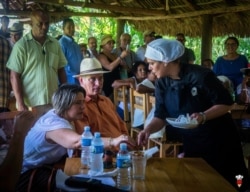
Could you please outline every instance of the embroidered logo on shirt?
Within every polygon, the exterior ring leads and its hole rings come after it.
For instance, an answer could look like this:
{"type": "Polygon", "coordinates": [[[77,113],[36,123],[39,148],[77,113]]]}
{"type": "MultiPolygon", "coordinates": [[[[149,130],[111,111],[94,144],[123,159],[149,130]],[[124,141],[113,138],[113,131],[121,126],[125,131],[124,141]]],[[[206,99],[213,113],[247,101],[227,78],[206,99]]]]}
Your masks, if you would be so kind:
{"type": "Polygon", "coordinates": [[[238,187],[241,187],[242,183],[242,179],[245,178],[241,175],[236,175],[235,178],[236,178],[236,182],[238,187]]]}
{"type": "Polygon", "coordinates": [[[198,94],[196,86],[195,88],[194,86],[191,90],[191,92],[192,96],[196,96],[198,94]]]}

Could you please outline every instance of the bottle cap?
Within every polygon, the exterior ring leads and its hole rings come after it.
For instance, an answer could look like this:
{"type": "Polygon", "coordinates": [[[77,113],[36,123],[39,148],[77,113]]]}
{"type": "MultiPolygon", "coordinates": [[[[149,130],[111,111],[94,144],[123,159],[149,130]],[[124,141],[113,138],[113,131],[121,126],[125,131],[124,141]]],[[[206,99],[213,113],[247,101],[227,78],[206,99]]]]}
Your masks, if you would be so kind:
{"type": "Polygon", "coordinates": [[[90,131],[90,127],[89,126],[85,126],[84,129],[84,131],[90,131]]]}
{"type": "Polygon", "coordinates": [[[120,145],[120,149],[123,150],[127,150],[127,144],[125,143],[121,143],[120,145]]]}
{"type": "Polygon", "coordinates": [[[95,132],[94,134],[95,138],[100,138],[100,132],[95,132]]]}

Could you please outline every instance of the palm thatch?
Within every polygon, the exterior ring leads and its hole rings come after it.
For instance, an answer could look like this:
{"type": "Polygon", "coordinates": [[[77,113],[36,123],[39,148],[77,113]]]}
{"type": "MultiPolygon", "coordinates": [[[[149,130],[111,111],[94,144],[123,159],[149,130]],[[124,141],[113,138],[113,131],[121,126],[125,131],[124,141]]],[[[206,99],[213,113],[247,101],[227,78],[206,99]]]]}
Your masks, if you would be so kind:
{"type": "Polygon", "coordinates": [[[2,0],[2,9],[0,9],[0,14],[10,15],[14,15],[21,19],[27,18],[32,10],[39,8],[47,10],[50,14],[53,21],[59,21],[66,17],[73,16],[107,17],[112,17],[118,19],[127,21],[140,31],[144,31],[147,29],[153,29],[157,34],[174,35],[179,32],[182,32],[191,36],[201,36],[202,34],[203,23],[203,19],[207,17],[211,17],[212,27],[212,36],[218,36],[232,34],[243,36],[250,36],[250,0],[2,0]],[[78,7],[79,9],[72,9],[72,7],[78,7]],[[82,8],[89,8],[87,9],[81,9],[82,8]]]}

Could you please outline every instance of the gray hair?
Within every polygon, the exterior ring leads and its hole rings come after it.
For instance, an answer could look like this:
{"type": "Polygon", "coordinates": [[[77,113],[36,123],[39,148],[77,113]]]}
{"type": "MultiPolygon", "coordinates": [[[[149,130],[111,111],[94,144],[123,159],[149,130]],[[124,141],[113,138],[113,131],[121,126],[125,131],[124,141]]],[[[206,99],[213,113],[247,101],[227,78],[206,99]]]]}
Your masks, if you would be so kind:
{"type": "Polygon", "coordinates": [[[83,93],[83,94],[85,98],[86,93],[84,89],[80,86],[78,85],[66,84],[62,84],[58,89],[53,95],[52,98],[52,104],[56,114],[60,116],[62,116],[72,105],[78,93],[83,93]]]}

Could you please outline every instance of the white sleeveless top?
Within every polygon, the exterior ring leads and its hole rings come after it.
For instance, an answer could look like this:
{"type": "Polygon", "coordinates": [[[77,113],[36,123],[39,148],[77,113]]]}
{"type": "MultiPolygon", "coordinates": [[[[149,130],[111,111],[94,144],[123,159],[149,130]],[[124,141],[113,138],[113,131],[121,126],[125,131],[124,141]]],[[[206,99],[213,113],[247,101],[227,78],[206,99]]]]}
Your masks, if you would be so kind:
{"type": "Polygon", "coordinates": [[[25,139],[24,147],[24,151],[23,164],[22,173],[30,169],[36,168],[46,164],[51,164],[56,162],[62,158],[67,152],[67,149],[58,144],[53,144],[46,141],[45,135],[47,131],[55,130],[64,128],[67,129],[73,129],[71,123],[66,120],[65,119],[60,117],[54,113],[54,109],[50,110],[46,114],[39,118],[39,119],[31,129],[25,139]]]}

